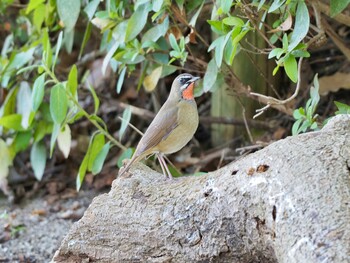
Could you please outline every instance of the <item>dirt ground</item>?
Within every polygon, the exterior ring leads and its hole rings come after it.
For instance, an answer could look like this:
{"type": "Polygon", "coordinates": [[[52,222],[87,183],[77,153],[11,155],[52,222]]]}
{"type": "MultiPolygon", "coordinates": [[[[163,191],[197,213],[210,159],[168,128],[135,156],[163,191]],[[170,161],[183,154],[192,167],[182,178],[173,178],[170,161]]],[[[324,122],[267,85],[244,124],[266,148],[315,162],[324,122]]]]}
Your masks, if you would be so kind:
{"type": "Polygon", "coordinates": [[[33,263],[50,262],[55,252],[58,248],[62,240],[69,230],[73,223],[81,218],[84,212],[95,196],[100,195],[95,191],[81,191],[77,194],[72,190],[61,195],[51,196],[39,196],[34,199],[22,201],[19,205],[10,205],[6,199],[0,197],[0,262],[23,263],[33,263]]]}

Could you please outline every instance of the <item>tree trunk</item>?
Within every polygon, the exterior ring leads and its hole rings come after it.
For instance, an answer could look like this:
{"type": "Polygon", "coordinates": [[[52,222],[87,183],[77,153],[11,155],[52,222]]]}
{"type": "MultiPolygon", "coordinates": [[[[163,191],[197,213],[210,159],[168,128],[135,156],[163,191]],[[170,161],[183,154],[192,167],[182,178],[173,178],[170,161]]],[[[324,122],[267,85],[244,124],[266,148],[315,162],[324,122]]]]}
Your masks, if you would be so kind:
{"type": "Polygon", "coordinates": [[[252,154],[217,171],[201,176],[191,176],[169,180],[143,165],[137,165],[131,170],[132,176],[128,178],[118,178],[114,182],[110,193],[95,198],[82,219],[74,225],[56,253],[53,262],[238,262],[284,262],[288,263],[337,262],[350,262],[350,115],[339,115],[334,118],[320,131],[287,138],[274,143],[262,150],[252,154]]]}

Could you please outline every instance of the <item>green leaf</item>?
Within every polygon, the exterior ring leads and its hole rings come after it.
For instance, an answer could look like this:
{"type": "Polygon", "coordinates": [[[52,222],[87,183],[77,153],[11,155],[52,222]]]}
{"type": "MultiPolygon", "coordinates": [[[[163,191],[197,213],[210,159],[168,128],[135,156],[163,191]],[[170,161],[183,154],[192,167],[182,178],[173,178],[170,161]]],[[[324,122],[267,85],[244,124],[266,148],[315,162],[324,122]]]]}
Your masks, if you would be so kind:
{"type": "Polygon", "coordinates": [[[288,50],[288,44],[289,46],[288,40],[288,36],[285,32],[285,34],[283,34],[282,40],[282,44],[283,50],[288,50]]]}
{"type": "Polygon", "coordinates": [[[56,47],[55,55],[52,66],[52,71],[55,71],[53,70],[56,64],[58,55],[59,53],[59,51],[61,47],[63,35],[63,33],[64,32],[60,31],[57,42],[56,47]]]}
{"type": "Polygon", "coordinates": [[[52,156],[54,148],[58,135],[60,131],[60,124],[58,123],[54,123],[53,130],[52,128],[52,133],[50,143],[50,159],[52,156]]]}
{"type": "Polygon", "coordinates": [[[34,134],[33,136],[34,142],[35,142],[39,141],[43,139],[45,135],[53,133],[52,132],[53,126],[52,122],[47,122],[44,120],[40,120],[37,124],[35,128],[34,134]]]}
{"type": "Polygon", "coordinates": [[[277,65],[274,69],[272,74],[273,74],[274,77],[278,71],[280,67],[280,65],[277,65]]]}
{"type": "Polygon", "coordinates": [[[133,13],[128,21],[125,37],[125,42],[129,42],[129,41],[134,39],[142,30],[146,24],[149,10],[149,4],[144,4],[141,6],[133,13]]]}
{"type": "Polygon", "coordinates": [[[205,2],[206,1],[202,1],[202,3],[196,12],[191,19],[189,23],[190,26],[195,27],[196,22],[201,11],[205,2]]]}
{"type": "Polygon", "coordinates": [[[117,165],[120,169],[123,165],[123,160],[126,159],[130,159],[132,157],[134,150],[131,148],[129,148],[123,152],[118,159],[117,164],[117,165]]]}
{"type": "Polygon", "coordinates": [[[74,64],[71,69],[69,73],[67,84],[67,88],[70,93],[73,97],[74,98],[78,97],[77,96],[78,78],[78,73],[76,65],[74,64]]]}
{"type": "Polygon", "coordinates": [[[49,68],[51,67],[52,61],[52,52],[51,45],[48,33],[48,29],[47,28],[43,30],[42,37],[43,53],[45,55],[43,58],[45,65],[49,68]]]}
{"type": "Polygon", "coordinates": [[[74,27],[78,18],[80,11],[81,0],[57,0],[57,10],[60,18],[63,23],[65,28],[67,32],[72,30],[74,27]]]}
{"type": "Polygon", "coordinates": [[[311,108],[312,113],[313,115],[316,110],[317,105],[320,99],[319,91],[319,87],[318,76],[317,73],[314,78],[313,83],[314,84],[310,89],[311,107],[311,108]]]}
{"type": "Polygon", "coordinates": [[[218,70],[217,65],[215,61],[215,58],[212,58],[208,64],[206,72],[203,79],[203,88],[204,92],[208,92],[211,89],[215,82],[217,78],[218,70]]]}
{"type": "Polygon", "coordinates": [[[121,127],[119,131],[119,137],[121,141],[122,137],[123,136],[130,121],[131,117],[131,107],[129,106],[126,108],[125,109],[123,113],[121,127]]]}
{"type": "Polygon", "coordinates": [[[92,28],[92,24],[93,23],[89,22],[86,28],[83,39],[80,49],[79,53],[78,60],[80,60],[85,47],[90,37],[92,28]]]}
{"type": "Polygon", "coordinates": [[[168,165],[168,168],[172,176],[176,178],[177,177],[179,177],[183,175],[178,171],[180,170],[178,170],[172,165],[168,165]]]}
{"type": "Polygon", "coordinates": [[[183,9],[184,1],[185,0],[175,0],[175,1],[181,11],[183,9]]]}
{"type": "Polygon", "coordinates": [[[141,42],[144,43],[149,41],[156,42],[160,37],[165,36],[166,33],[169,27],[169,20],[168,16],[164,19],[163,23],[153,27],[150,29],[143,35],[142,40],[141,42]]]}
{"type": "Polygon", "coordinates": [[[258,7],[258,11],[262,8],[266,0],[260,0],[259,3],[258,7]]]}
{"type": "Polygon", "coordinates": [[[30,159],[31,163],[36,179],[40,181],[41,180],[44,173],[45,168],[46,164],[46,159],[47,157],[45,145],[42,140],[33,144],[30,155],[30,159]]]}
{"type": "Polygon", "coordinates": [[[294,50],[290,53],[295,57],[310,57],[310,53],[306,51],[302,50],[294,50]]]}
{"type": "Polygon", "coordinates": [[[110,149],[110,142],[109,142],[105,144],[97,155],[93,163],[92,170],[91,170],[94,176],[95,175],[101,172],[103,165],[110,149]]]}
{"type": "Polygon", "coordinates": [[[232,41],[228,41],[224,49],[224,55],[223,57],[225,61],[228,65],[232,65],[233,59],[236,54],[234,53],[237,53],[237,49],[238,45],[233,46],[232,43],[232,41]],[[232,61],[230,60],[231,58],[232,56],[232,61]]]}
{"type": "Polygon", "coordinates": [[[2,57],[5,57],[7,53],[11,52],[12,47],[14,39],[14,38],[13,34],[9,34],[5,39],[3,42],[1,52],[2,57]]]}
{"type": "Polygon", "coordinates": [[[295,57],[294,57],[290,54],[289,54],[284,61],[284,67],[287,74],[290,79],[295,83],[296,83],[298,79],[298,75],[297,64],[295,57]]]}
{"type": "Polygon", "coordinates": [[[334,101],[335,104],[338,110],[338,111],[335,112],[336,115],[341,114],[350,114],[350,106],[346,104],[340,102],[334,101]]]}
{"type": "Polygon", "coordinates": [[[44,4],[40,4],[34,11],[33,19],[33,23],[37,30],[40,32],[41,28],[45,18],[46,6],[44,4]]]}
{"type": "Polygon", "coordinates": [[[13,87],[15,88],[10,89],[3,103],[0,108],[0,117],[15,113],[16,109],[16,98],[18,91],[18,86],[13,87]]]}
{"type": "MultiPolygon", "coordinates": [[[[240,46],[239,45],[239,41],[241,41],[244,36],[250,31],[247,30],[242,30],[239,34],[232,39],[232,43],[231,44],[233,47],[233,52],[231,54],[229,61],[230,62],[229,64],[231,65],[235,56],[239,51],[240,46]]],[[[237,28],[239,28],[238,26],[237,28]]]]}
{"type": "Polygon", "coordinates": [[[0,118],[0,126],[2,126],[8,129],[12,129],[16,131],[22,131],[26,130],[22,127],[21,123],[22,121],[22,115],[18,114],[9,114],[11,115],[7,115],[0,118]]]}
{"type": "Polygon", "coordinates": [[[11,146],[13,146],[15,153],[17,153],[21,151],[24,151],[28,146],[32,137],[32,132],[30,131],[27,131],[23,132],[19,132],[17,133],[15,138],[11,146]]]}
{"type": "Polygon", "coordinates": [[[161,8],[163,4],[164,0],[153,0],[152,3],[152,11],[156,12],[160,11],[161,8]]]}
{"type": "Polygon", "coordinates": [[[128,20],[125,20],[121,22],[113,29],[112,37],[113,35],[114,40],[120,44],[125,43],[126,30],[128,25],[128,20]]]}
{"type": "Polygon", "coordinates": [[[95,90],[94,89],[92,85],[91,86],[89,82],[88,81],[88,86],[91,93],[93,97],[94,103],[94,114],[98,114],[97,113],[99,109],[100,103],[100,101],[97,95],[95,90]]]}
{"type": "Polygon", "coordinates": [[[119,75],[117,84],[116,89],[117,94],[119,94],[121,90],[122,86],[122,85],[124,81],[126,70],[126,68],[127,70],[126,65],[122,70],[119,75]]]}
{"type": "Polygon", "coordinates": [[[290,42],[288,47],[288,51],[292,51],[304,38],[307,34],[309,30],[310,23],[310,19],[307,7],[304,1],[298,1],[298,4],[295,19],[295,24],[294,29],[291,36],[290,42]]]}
{"type": "Polygon", "coordinates": [[[36,78],[36,79],[33,86],[33,89],[31,101],[33,111],[37,111],[39,108],[44,98],[45,74],[43,74],[36,78]]]}
{"type": "Polygon", "coordinates": [[[169,42],[171,46],[175,51],[180,52],[181,52],[180,48],[176,40],[175,36],[171,33],[169,36],[169,42]]]}
{"type": "Polygon", "coordinates": [[[221,3],[220,7],[222,11],[224,14],[228,14],[230,10],[233,0],[224,0],[226,1],[221,1],[221,3]]]}
{"type": "Polygon", "coordinates": [[[299,129],[300,126],[303,120],[304,119],[299,119],[293,124],[292,129],[292,134],[293,136],[298,134],[300,132],[299,129]]]}
{"type": "Polygon", "coordinates": [[[305,117],[304,110],[301,106],[300,108],[293,111],[293,117],[297,120],[305,117]]]}
{"type": "MultiPolygon", "coordinates": [[[[216,80],[213,86],[211,87],[210,92],[214,93],[215,91],[224,87],[225,86],[226,86],[224,74],[222,72],[218,72],[216,80]]],[[[198,83],[199,85],[197,86],[200,86],[201,81],[199,81],[198,83]]],[[[202,80],[202,86],[203,85],[203,81],[202,80]]],[[[203,86],[202,87],[203,90],[203,86]]]]}
{"type": "Polygon", "coordinates": [[[268,59],[272,59],[270,58],[276,57],[278,60],[280,57],[284,52],[285,51],[281,48],[275,48],[273,49],[272,49],[268,56],[268,59]]]}
{"type": "Polygon", "coordinates": [[[39,109],[42,115],[43,119],[44,120],[49,123],[52,123],[53,121],[52,117],[51,116],[50,110],[50,106],[48,102],[43,101],[39,109]]]}
{"type": "Polygon", "coordinates": [[[270,13],[275,11],[283,5],[286,0],[274,0],[268,11],[270,13]]]}
{"type": "Polygon", "coordinates": [[[330,13],[331,17],[333,17],[340,13],[347,7],[350,2],[350,0],[331,0],[330,3],[330,13]]]}
{"type": "Polygon", "coordinates": [[[311,126],[310,127],[311,130],[317,130],[318,129],[318,125],[317,122],[313,122],[311,126]]]}
{"type": "Polygon", "coordinates": [[[4,140],[0,138],[0,161],[1,159],[0,166],[0,179],[1,183],[7,182],[6,179],[8,175],[9,171],[9,166],[13,165],[12,164],[12,160],[10,152],[7,145],[4,140]]]}
{"type": "Polygon", "coordinates": [[[92,141],[89,146],[89,150],[88,165],[87,169],[88,171],[92,171],[93,164],[98,154],[101,150],[103,147],[105,143],[105,138],[103,134],[99,133],[100,134],[96,134],[92,139],[92,141]]]}
{"type": "Polygon", "coordinates": [[[207,21],[211,26],[211,30],[218,34],[222,34],[223,30],[223,23],[222,21],[212,20],[207,20],[207,21]]]}
{"type": "Polygon", "coordinates": [[[74,31],[75,33],[74,29],[73,29],[69,31],[66,29],[64,29],[64,37],[63,42],[67,52],[70,54],[72,51],[74,39],[74,31]]]}
{"type": "Polygon", "coordinates": [[[66,93],[64,86],[60,83],[54,86],[51,91],[50,98],[50,110],[51,116],[53,120],[56,124],[61,124],[65,118],[67,113],[68,103],[66,93]]]}
{"type": "Polygon", "coordinates": [[[10,61],[4,70],[3,68],[2,70],[2,74],[6,76],[8,74],[7,78],[2,77],[2,81],[1,85],[4,87],[7,87],[10,76],[13,72],[13,71],[17,70],[21,68],[31,60],[32,60],[34,52],[36,48],[34,47],[25,51],[17,53],[14,50],[11,56],[10,61]]]}
{"type": "Polygon", "coordinates": [[[17,94],[17,112],[22,115],[22,117],[21,124],[24,129],[28,128],[31,122],[30,119],[32,104],[31,102],[32,92],[29,85],[27,81],[21,81],[19,90],[17,94]]]}
{"type": "Polygon", "coordinates": [[[88,3],[84,9],[84,11],[87,15],[89,20],[91,20],[95,13],[100,2],[100,0],[92,0],[92,1],[88,3]]]}
{"type": "Polygon", "coordinates": [[[102,64],[102,71],[103,75],[105,75],[107,67],[116,50],[117,50],[120,44],[118,41],[116,41],[111,48],[110,48],[105,57],[102,64]]]}
{"type": "Polygon", "coordinates": [[[223,23],[230,26],[236,26],[243,27],[244,25],[244,21],[241,19],[237,17],[235,17],[229,16],[231,17],[227,17],[222,20],[223,23]]]}
{"type": "Polygon", "coordinates": [[[310,126],[311,128],[311,124],[307,119],[305,120],[304,121],[300,127],[297,132],[299,134],[301,132],[306,132],[306,131],[310,126]]]}
{"type": "Polygon", "coordinates": [[[232,31],[229,33],[218,38],[214,41],[212,43],[209,47],[208,50],[208,52],[215,48],[215,60],[219,68],[221,67],[223,55],[224,53],[224,48],[227,42],[231,35],[232,31]]]}
{"type": "Polygon", "coordinates": [[[30,0],[25,13],[28,15],[31,11],[35,9],[40,5],[46,1],[44,0],[30,0]]]}
{"type": "Polygon", "coordinates": [[[81,187],[83,181],[87,171],[88,159],[88,151],[84,158],[79,168],[78,174],[76,180],[76,190],[79,191],[81,187]]]}

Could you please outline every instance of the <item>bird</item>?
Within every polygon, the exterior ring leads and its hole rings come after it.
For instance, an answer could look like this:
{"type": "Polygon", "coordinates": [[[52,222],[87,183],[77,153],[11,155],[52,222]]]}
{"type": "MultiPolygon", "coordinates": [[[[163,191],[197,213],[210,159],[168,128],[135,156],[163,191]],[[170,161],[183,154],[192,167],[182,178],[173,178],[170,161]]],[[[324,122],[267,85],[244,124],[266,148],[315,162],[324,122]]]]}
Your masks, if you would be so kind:
{"type": "Polygon", "coordinates": [[[169,95],[167,99],[158,112],[152,121],[144,134],[140,140],[132,157],[126,165],[124,169],[120,170],[119,176],[123,176],[130,168],[135,163],[145,158],[154,154],[157,156],[163,173],[166,177],[173,178],[164,159],[164,155],[176,152],[183,148],[192,138],[198,127],[199,121],[197,105],[194,99],[194,84],[200,77],[193,76],[188,73],[184,73],[177,76],[173,81],[169,95]]]}

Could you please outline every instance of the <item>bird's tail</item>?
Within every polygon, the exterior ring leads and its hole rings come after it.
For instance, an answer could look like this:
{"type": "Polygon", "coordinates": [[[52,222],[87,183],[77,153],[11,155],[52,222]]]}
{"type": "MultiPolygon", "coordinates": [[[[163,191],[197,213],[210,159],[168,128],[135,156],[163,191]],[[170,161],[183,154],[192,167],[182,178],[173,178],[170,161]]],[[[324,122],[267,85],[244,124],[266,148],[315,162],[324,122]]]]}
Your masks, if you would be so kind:
{"type": "Polygon", "coordinates": [[[141,155],[137,155],[136,152],[135,152],[133,156],[125,167],[125,168],[122,167],[119,171],[118,176],[120,177],[124,175],[130,168],[132,164],[140,160],[142,156],[141,155]]]}

